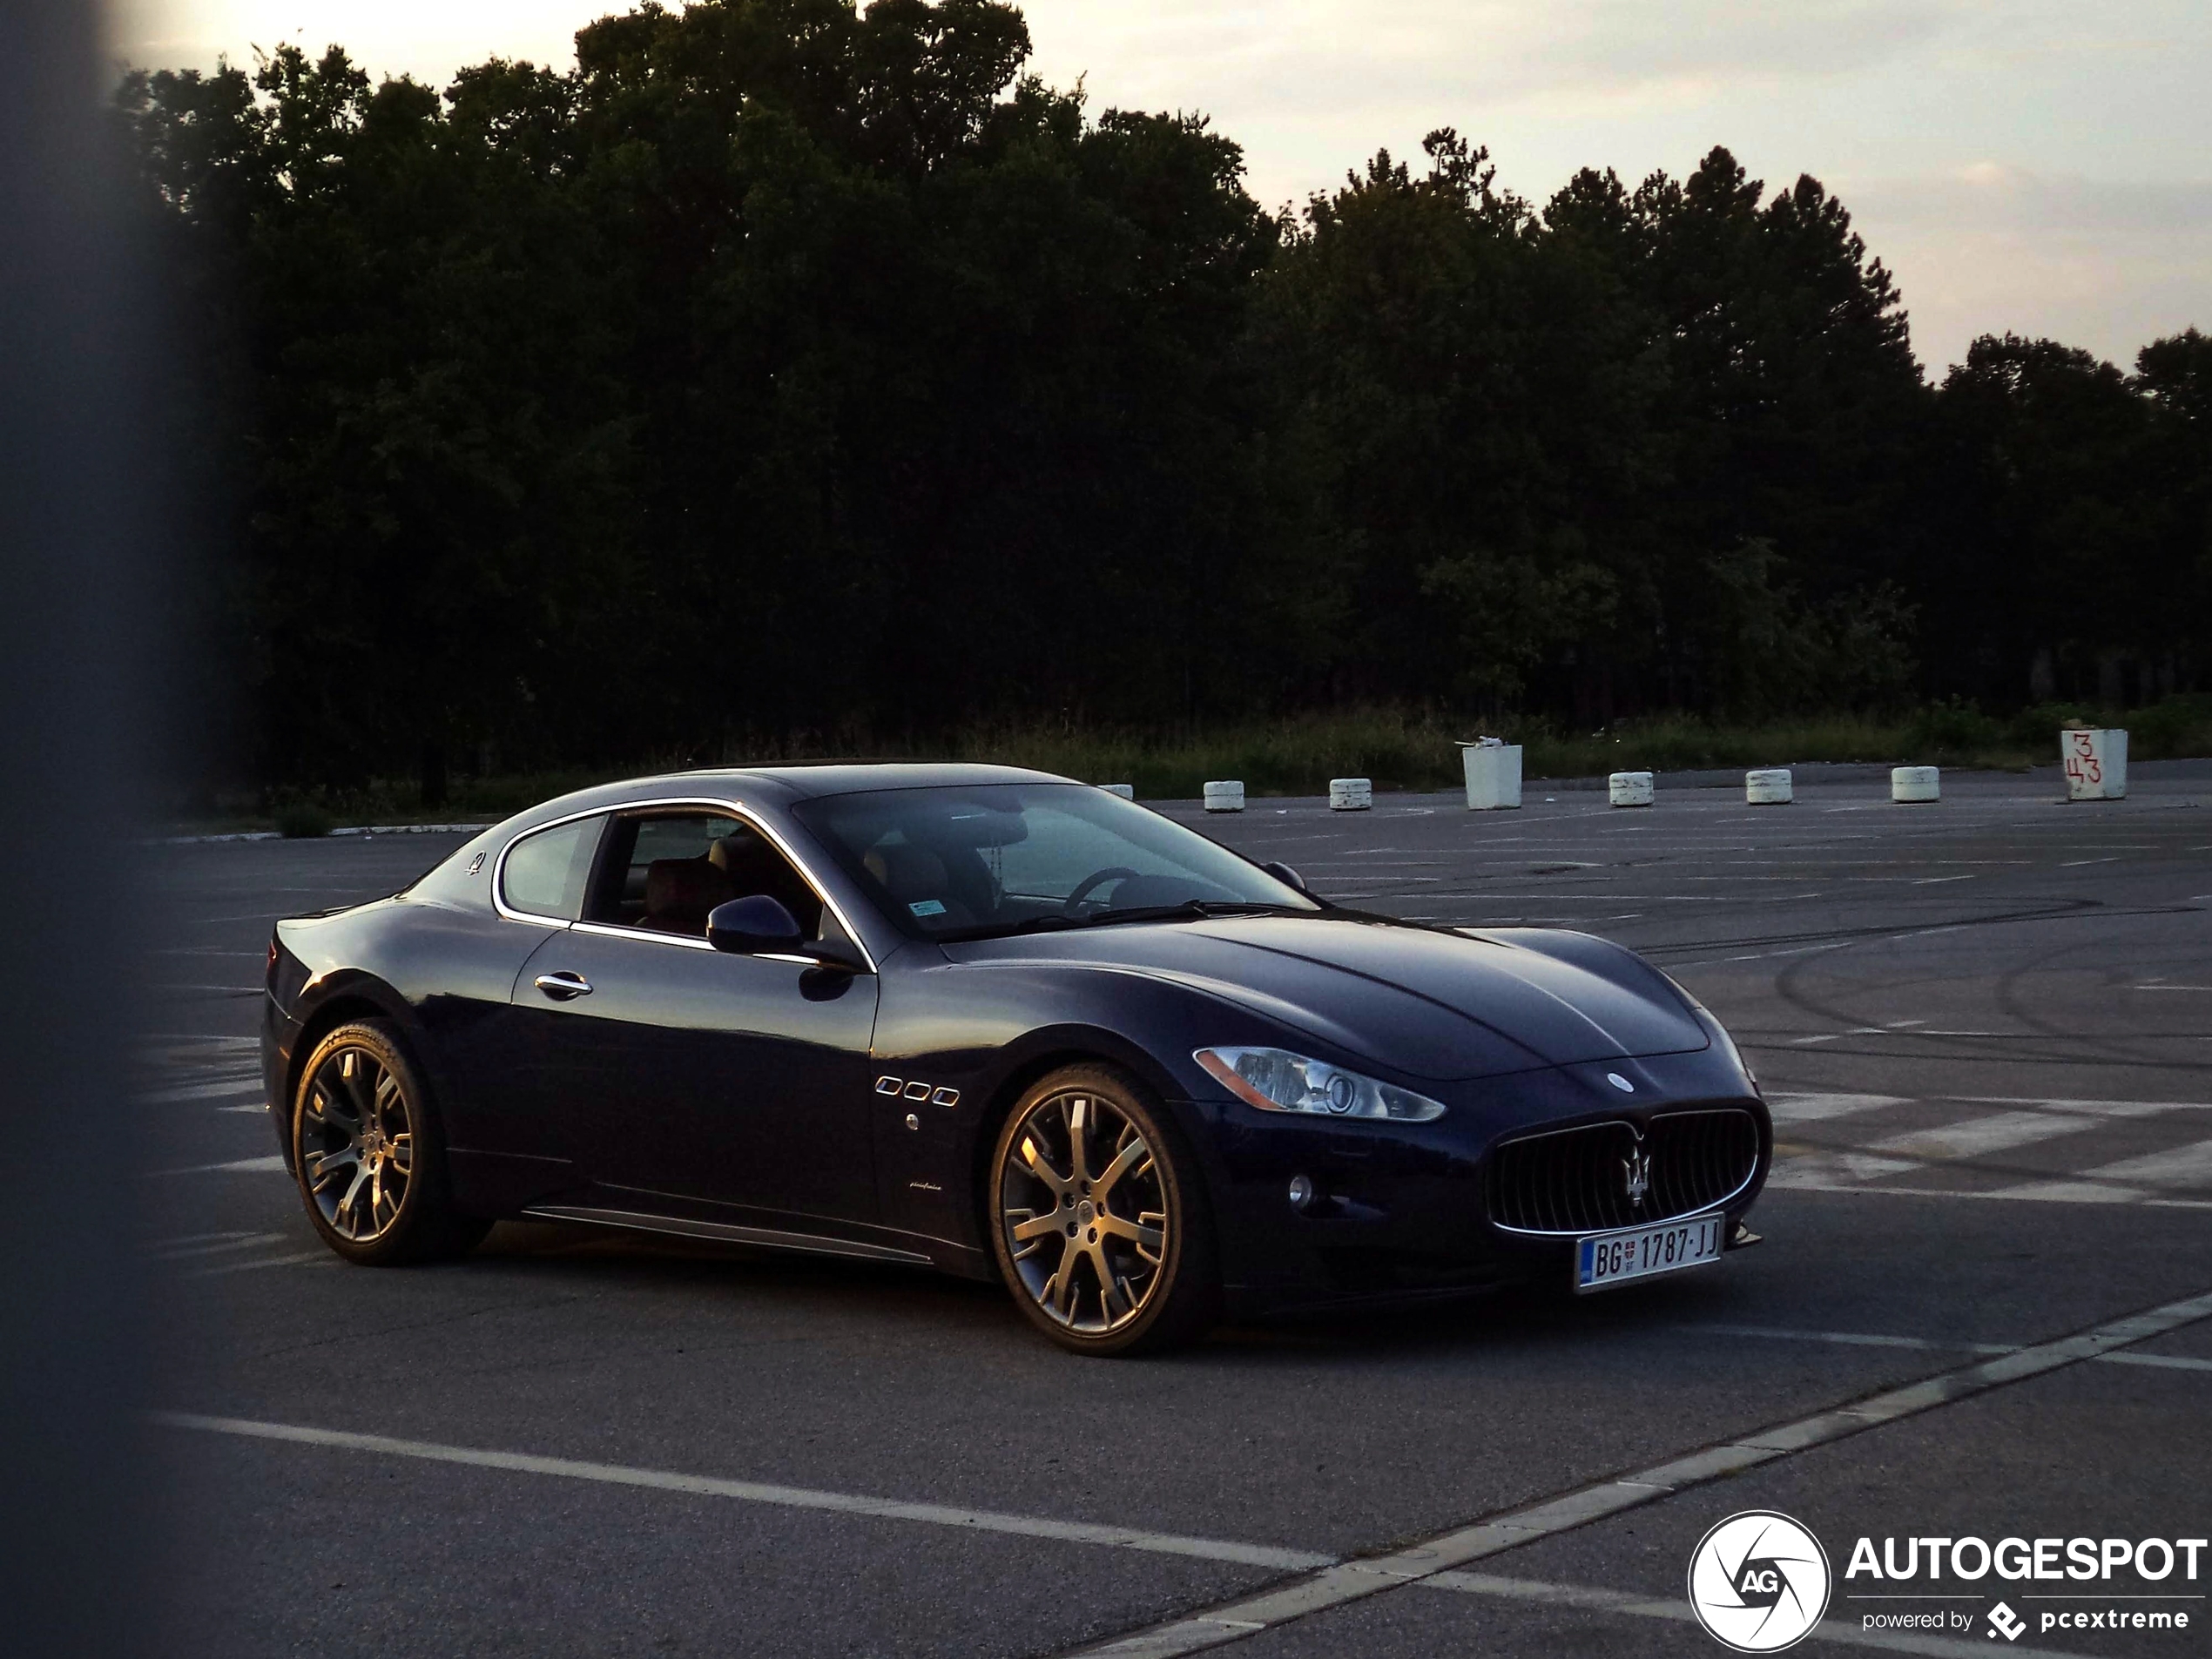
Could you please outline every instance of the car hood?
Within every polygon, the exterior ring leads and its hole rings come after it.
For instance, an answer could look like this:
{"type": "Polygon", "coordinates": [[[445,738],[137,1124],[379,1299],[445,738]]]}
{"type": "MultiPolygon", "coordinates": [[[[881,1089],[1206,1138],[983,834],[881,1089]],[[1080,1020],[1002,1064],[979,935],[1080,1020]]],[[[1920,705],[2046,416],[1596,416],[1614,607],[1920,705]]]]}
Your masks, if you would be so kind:
{"type": "Polygon", "coordinates": [[[1628,951],[1584,935],[1526,930],[1487,938],[1349,915],[1244,917],[1116,925],[947,946],[946,955],[957,965],[1041,968],[1049,963],[1138,973],[1214,994],[1399,1072],[1433,1080],[1466,1080],[1534,1068],[1700,1050],[1711,1040],[1693,1010],[1665,978],[1628,951]]]}

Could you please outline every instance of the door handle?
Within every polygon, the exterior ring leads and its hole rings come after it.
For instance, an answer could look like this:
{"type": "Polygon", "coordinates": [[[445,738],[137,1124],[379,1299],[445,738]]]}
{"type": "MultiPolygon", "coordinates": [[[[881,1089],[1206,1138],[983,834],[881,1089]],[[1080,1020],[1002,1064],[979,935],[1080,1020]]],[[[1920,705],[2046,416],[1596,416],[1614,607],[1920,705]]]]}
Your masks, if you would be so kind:
{"type": "Polygon", "coordinates": [[[565,970],[538,975],[535,980],[535,985],[545,995],[557,1001],[566,1001],[590,994],[593,987],[580,974],[565,970]]]}

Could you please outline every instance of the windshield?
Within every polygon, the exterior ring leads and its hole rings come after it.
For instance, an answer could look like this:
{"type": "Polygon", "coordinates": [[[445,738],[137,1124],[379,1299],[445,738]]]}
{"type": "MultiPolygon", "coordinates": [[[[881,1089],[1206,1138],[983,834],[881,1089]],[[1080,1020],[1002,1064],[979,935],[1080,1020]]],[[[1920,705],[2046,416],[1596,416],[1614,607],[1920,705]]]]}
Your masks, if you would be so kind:
{"type": "Polygon", "coordinates": [[[1039,783],[889,790],[819,799],[797,805],[794,813],[895,924],[913,936],[948,940],[1173,914],[1321,908],[1312,898],[1187,828],[1103,790],[1080,784],[1039,783]]]}

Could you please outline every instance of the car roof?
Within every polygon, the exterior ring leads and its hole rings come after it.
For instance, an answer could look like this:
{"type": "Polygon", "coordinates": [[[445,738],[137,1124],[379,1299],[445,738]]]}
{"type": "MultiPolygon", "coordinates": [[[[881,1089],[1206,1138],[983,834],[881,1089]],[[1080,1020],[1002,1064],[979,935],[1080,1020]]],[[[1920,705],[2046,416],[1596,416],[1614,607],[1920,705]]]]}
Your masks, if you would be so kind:
{"type": "Polygon", "coordinates": [[[780,808],[805,799],[875,790],[1022,783],[1070,784],[1076,781],[1038,771],[971,763],[830,763],[753,767],[724,767],[648,775],[597,785],[536,804],[493,826],[487,835],[507,840],[569,817],[596,811],[617,811],[635,803],[676,799],[733,799],[780,808]]]}
{"type": "Polygon", "coordinates": [[[630,787],[659,789],[676,785],[692,786],[711,780],[725,780],[738,786],[767,783],[779,786],[792,800],[876,790],[1033,782],[1060,783],[1073,781],[1054,774],[1022,768],[968,762],[918,762],[869,763],[826,762],[759,767],[705,769],[631,780],[630,787]]]}

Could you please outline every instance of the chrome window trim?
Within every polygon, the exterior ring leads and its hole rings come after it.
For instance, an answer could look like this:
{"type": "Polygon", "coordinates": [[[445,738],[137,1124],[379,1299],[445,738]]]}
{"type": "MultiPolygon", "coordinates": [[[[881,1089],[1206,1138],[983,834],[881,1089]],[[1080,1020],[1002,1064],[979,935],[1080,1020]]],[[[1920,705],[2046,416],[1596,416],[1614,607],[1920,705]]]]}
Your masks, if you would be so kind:
{"type": "MultiPolygon", "coordinates": [[[[1723,1211],[1760,1178],[1763,1170],[1761,1158],[1755,1154],[1750,1171],[1738,1187],[1693,1211],[1619,1228],[1588,1230],[1543,1230],[1513,1227],[1485,1216],[1486,1224],[1499,1232],[1526,1238],[1579,1238],[1651,1227],[1680,1224],[1704,1217],[1713,1211],[1723,1211]]],[[[1504,1137],[1486,1150],[1485,1157],[1504,1146],[1617,1124],[1630,1128],[1640,1145],[1645,1136],[1626,1117],[1615,1117],[1504,1137]]],[[[1672,1111],[1654,1113],[1649,1121],[1731,1110],[1757,1120],[1747,1106],[1723,1104],[1684,1107],[1672,1111]]]]}
{"type": "MultiPolygon", "coordinates": [[[[494,867],[490,894],[496,911],[503,920],[627,939],[639,939],[711,951],[714,948],[704,939],[597,922],[551,917],[516,909],[504,902],[502,877],[509,853],[520,841],[585,819],[631,814],[659,809],[703,808],[735,817],[757,831],[784,856],[837,921],[873,974],[879,972],[877,960],[848,914],[784,836],[749,806],[726,798],[683,795],[604,805],[568,814],[519,833],[502,845],[494,867]]],[[[779,954],[762,958],[819,966],[813,959],[779,954]]]]}
{"type": "Polygon", "coordinates": [[[495,912],[503,920],[564,929],[573,927],[572,921],[526,911],[508,905],[503,895],[504,870],[510,853],[522,841],[586,819],[610,815],[612,808],[598,807],[563,816],[517,833],[502,845],[493,867],[489,892],[495,912]]]}
{"type": "Polygon", "coordinates": [[[701,950],[711,950],[714,947],[705,938],[632,927],[580,921],[571,925],[570,931],[598,936],[644,941],[701,950]]]}

